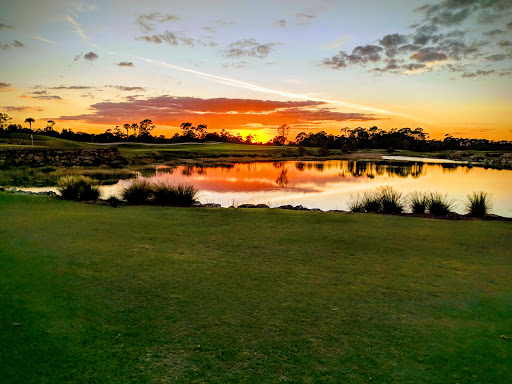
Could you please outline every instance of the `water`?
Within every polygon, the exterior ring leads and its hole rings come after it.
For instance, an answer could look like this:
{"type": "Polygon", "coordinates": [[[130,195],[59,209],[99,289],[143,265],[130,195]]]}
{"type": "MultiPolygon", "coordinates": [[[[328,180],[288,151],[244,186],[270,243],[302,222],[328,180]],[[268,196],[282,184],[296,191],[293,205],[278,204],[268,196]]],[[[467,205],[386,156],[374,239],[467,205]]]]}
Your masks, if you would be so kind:
{"type": "MultiPolygon", "coordinates": [[[[203,203],[218,203],[225,207],[247,203],[263,203],[273,207],[287,204],[298,205],[325,210],[336,209],[347,210],[347,203],[353,193],[386,185],[390,185],[404,193],[415,191],[429,191],[447,194],[456,200],[455,211],[459,213],[465,213],[464,202],[467,194],[476,191],[484,191],[492,194],[494,205],[493,213],[512,218],[512,171],[490,169],[450,163],[397,162],[389,163],[335,160],[322,162],[300,162],[296,161],[278,162],[239,163],[232,166],[206,168],[201,167],[179,166],[175,168],[158,166],[154,175],[145,178],[153,182],[167,182],[175,184],[193,184],[199,191],[199,201],[203,203]]],[[[120,195],[122,188],[130,184],[133,180],[120,180],[118,184],[103,187],[102,198],[107,198],[112,195],[120,195]]]]}

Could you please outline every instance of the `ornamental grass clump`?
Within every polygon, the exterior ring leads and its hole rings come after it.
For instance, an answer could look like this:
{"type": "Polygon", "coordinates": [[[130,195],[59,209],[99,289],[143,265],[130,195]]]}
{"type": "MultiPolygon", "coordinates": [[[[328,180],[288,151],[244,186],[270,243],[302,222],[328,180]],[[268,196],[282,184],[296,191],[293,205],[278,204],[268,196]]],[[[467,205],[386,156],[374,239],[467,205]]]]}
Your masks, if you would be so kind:
{"type": "Polygon", "coordinates": [[[138,205],[145,204],[149,203],[153,198],[154,191],[153,187],[150,183],[145,180],[137,179],[132,183],[128,186],[123,189],[122,194],[122,198],[127,201],[128,204],[138,205]]]}
{"type": "Polygon", "coordinates": [[[57,189],[60,193],[62,198],[68,200],[84,201],[97,200],[100,195],[100,191],[98,182],[89,177],[81,175],[71,175],[62,177],[58,180],[57,189]]]}
{"type": "Polygon", "coordinates": [[[154,204],[161,205],[186,206],[190,206],[196,201],[195,198],[197,194],[197,189],[192,186],[188,185],[181,185],[174,186],[167,183],[162,183],[154,185],[154,204]]]}
{"type": "Polygon", "coordinates": [[[427,208],[430,214],[436,216],[444,216],[450,213],[454,205],[454,200],[446,195],[436,192],[434,193],[430,193],[428,197],[428,204],[427,208]]]}
{"type": "Polygon", "coordinates": [[[411,211],[415,214],[425,214],[428,206],[429,200],[429,195],[425,193],[416,191],[411,193],[410,193],[408,198],[411,211]]]}
{"type": "Polygon", "coordinates": [[[487,215],[491,211],[492,207],[491,195],[486,192],[474,192],[467,195],[466,200],[466,208],[469,215],[473,217],[483,217],[487,215]]]}
{"type": "Polygon", "coordinates": [[[402,213],[404,206],[404,202],[402,192],[397,191],[393,187],[389,186],[383,186],[378,189],[377,193],[380,201],[380,212],[387,214],[397,214],[402,213]]]}
{"type": "Polygon", "coordinates": [[[351,197],[348,203],[348,207],[351,212],[364,212],[392,214],[402,213],[404,205],[402,193],[389,186],[383,186],[375,190],[368,190],[351,195],[351,197]]]}

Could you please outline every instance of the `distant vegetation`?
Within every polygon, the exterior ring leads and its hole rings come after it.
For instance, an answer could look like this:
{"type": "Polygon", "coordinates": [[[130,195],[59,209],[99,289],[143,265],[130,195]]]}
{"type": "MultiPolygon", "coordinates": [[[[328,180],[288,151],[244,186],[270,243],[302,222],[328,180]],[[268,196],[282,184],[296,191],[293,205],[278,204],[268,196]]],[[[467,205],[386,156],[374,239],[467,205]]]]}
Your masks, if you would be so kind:
{"type": "MultiPolygon", "coordinates": [[[[347,153],[359,149],[379,149],[386,148],[389,153],[393,153],[396,149],[424,152],[428,152],[448,150],[512,150],[512,141],[495,141],[484,139],[474,139],[458,138],[447,134],[443,140],[429,139],[429,134],[424,132],[423,128],[393,128],[387,131],[374,126],[369,128],[358,127],[353,129],[343,128],[339,135],[328,134],[324,131],[315,133],[301,132],[296,136],[294,140],[288,141],[288,136],[290,129],[289,125],[283,124],[277,130],[278,134],[264,145],[299,145],[299,152],[303,152],[305,147],[320,147],[323,153],[328,154],[328,149],[337,149],[347,153]]],[[[207,132],[207,127],[204,123],[196,126],[189,122],[185,122],[180,125],[181,133],[176,133],[169,138],[162,135],[154,137],[151,133],[156,127],[152,120],[145,119],[138,123],[127,123],[122,126],[117,126],[99,134],[88,133],[64,128],[60,133],[55,128],[56,122],[50,119],[44,128],[31,129],[34,119],[28,118],[24,121],[29,123],[30,128],[25,128],[18,124],[10,124],[10,117],[6,114],[0,113],[0,136],[12,133],[32,133],[76,141],[105,143],[122,141],[152,143],[206,142],[211,141],[241,144],[254,144],[255,135],[248,135],[244,138],[240,134],[234,135],[223,129],[219,132],[207,132]]]]}

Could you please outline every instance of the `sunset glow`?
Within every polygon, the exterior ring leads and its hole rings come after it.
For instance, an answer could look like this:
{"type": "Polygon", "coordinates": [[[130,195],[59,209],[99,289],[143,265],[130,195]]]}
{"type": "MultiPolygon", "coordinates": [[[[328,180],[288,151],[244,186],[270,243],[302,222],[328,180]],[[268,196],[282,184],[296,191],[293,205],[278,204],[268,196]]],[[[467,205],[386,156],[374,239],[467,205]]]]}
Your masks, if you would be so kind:
{"type": "Polygon", "coordinates": [[[433,138],[442,138],[446,134],[468,138],[512,139],[512,22],[512,3],[507,1],[487,2],[457,2],[446,0],[430,4],[417,0],[402,2],[320,0],[243,2],[222,1],[89,1],[67,0],[39,1],[21,0],[3,3],[0,18],[0,112],[10,115],[14,123],[22,124],[27,117],[35,118],[34,128],[43,128],[48,120],[56,121],[55,128],[97,133],[119,125],[150,119],[158,126],[153,134],[169,136],[177,132],[181,123],[207,124],[209,131],[228,130],[231,134],[256,135],[258,141],[266,141],[275,136],[278,125],[289,124],[292,138],[301,131],[339,133],[341,128],[377,126],[382,129],[422,127],[433,138]]]}

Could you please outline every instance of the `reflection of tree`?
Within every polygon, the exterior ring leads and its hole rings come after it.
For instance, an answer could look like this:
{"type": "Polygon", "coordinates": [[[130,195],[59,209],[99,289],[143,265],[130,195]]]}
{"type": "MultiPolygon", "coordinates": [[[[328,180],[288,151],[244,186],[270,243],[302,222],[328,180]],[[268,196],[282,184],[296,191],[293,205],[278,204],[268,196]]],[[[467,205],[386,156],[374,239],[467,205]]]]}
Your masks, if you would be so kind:
{"type": "Polygon", "coordinates": [[[197,172],[198,175],[206,175],[207,173],[206,169],[204,168],[206,167],[198,167],[197,172]]]}
{"type": "Polygon", "coordinates": [[[404,178],[411,176],[414,178],[417,178],[423,174],[423,170],[424,164],[422,163],[414,163],[410,164],[390,165],[386,167],[386,173],[390,176],[396,176],[404,178]]]}
{"type": "Polygon", "coordinates": [[[442,163],[444,164],[440,164],[440,165],[442,168],[443,173],[448,172],[455,172],[458,167],[458,164],[442,163]]]}
{"type": "Polygon", "coordinates": [[[321,163],[315,163],[314,165],[315,169],[321,172],[323,172],[324,168],[324,164],[323,162],[321,163]]]}
{"type": "Polygon", "coordinates": [[[278,186],[282,187],[288,184],[287,172],[288,172],[287,168],[283,167],[279,175],[275,181],[278,186]]]}
{"type": "Polygon", "coordinates": [[[274,168],[278,168],[279,169],[284,167],[284,162],[273,162],[272,165],[274,168]]]}
{"type": "Polygon", "coordinates": [[[295,165],[296,169],[302,172],[303,171],[305,170],[306,166],[303,162],[297,162],[295,165]]]}
{"type": "Polygon", "coordinates": [[[194,172],[194,167],[190,166],[185,166],[182,171],[182,174],[186,176],[191,176],[194,172]]]}

